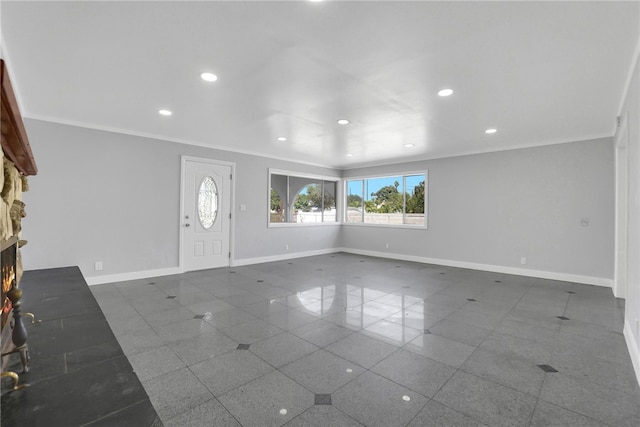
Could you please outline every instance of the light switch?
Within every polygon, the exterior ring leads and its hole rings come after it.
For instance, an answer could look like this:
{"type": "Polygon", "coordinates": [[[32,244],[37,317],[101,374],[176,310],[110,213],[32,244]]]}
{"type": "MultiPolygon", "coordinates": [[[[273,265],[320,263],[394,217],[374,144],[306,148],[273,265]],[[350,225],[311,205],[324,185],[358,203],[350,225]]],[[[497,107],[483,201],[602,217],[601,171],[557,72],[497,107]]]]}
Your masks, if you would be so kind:
{"type": "Polygon", "coordinates": [[[247,207],[245,204],[241,204],[240,207],[240,211],[246,211],[247,207]]]}

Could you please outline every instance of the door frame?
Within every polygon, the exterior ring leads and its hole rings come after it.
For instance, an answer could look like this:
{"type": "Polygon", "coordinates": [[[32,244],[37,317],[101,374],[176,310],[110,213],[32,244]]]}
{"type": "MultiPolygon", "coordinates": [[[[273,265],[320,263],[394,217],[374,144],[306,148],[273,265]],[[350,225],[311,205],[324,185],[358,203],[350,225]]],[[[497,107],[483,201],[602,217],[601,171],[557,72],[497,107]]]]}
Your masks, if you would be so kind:
{"type": "Polygon", "coordinates": [[[230,167],[231,171],[230,188],[230,208],[231,216],[229,224],[229,250],[231,255],[229,259],[229,266],[234,265],[234,247],[235,225],[235,212],[234,208],[235,192],[235,163],[220,160],[182,155],[181,158],[181,169],[179,221],[179,271],[184,274],[184,225],[185,209],[186,175],[186,164],[188,161],[230,167]]]}
{"type": "Polygon", "coordinates": [[[621,117],[614,141],[615,149],[615,207],[614,274],[613,293],[616,298],[626,298],[628,286],[629,267],[628,248],[628,206],[629,201],[628,186],[628,137],[629,139],[627,114],[625,112],[621,117]],[[622,253],[619,247],[621,243],[627,247],[622,253]],[[623,278],[620,277],[621,269],[624,269],[623,278]]]}

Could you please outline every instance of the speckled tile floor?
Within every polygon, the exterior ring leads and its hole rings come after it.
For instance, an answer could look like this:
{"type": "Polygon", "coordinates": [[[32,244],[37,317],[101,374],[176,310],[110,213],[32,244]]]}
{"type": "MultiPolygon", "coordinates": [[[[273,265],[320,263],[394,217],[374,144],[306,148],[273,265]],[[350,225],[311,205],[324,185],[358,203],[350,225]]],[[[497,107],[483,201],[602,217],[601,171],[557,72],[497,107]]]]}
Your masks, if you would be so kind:
{"type": "Polygon", "coordinates": [[[533,426],[556,425],[589,426],[640,426],[640,392],[622,333],[622,301],[615,299],[608,288],[337,253],[272,263],[212,270],[90,287],[165,426],[477,426],[533,426]]]}

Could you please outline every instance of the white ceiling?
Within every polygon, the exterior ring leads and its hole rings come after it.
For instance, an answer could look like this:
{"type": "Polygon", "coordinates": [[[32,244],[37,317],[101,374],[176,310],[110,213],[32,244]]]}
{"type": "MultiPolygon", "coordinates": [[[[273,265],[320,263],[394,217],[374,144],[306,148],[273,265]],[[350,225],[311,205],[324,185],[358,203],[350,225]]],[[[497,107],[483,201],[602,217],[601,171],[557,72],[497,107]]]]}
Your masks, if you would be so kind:
{"type": "Polygon", "coordinates": [[[1,1],[2,45],[26,117],[30,117],[275,157],[344,169],[364,165],[405,161],[572,141],[612,135],[639,38],[639,2],[391,2],[292,1],[280,2],[21,2],[1,1]],[[198,75],[206,70],[219,75],[217,83],[205,83],[198,75]],[[455,94],[445,99],[436,95],[441,88],[452,88],[455,94]],[[161,107],[174,111],[170,118],[158,115],[161,107]],[[336,124],[341,117],[352,121],[347,127],[336,124]],[[499,131],[491,136],[483,131],[492,127],[499,131]]]}

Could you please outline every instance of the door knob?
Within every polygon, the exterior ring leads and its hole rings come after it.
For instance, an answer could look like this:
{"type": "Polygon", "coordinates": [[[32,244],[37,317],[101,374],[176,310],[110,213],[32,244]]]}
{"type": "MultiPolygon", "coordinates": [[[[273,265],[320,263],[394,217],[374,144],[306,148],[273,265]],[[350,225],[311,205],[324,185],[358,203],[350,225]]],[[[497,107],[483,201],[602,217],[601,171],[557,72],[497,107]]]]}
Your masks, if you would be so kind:
{"type": "Polygon", "coordinates": [[[186,222],[185,227],[190,227],[190,225],[191,224],[187,223],[186,222]]]}

